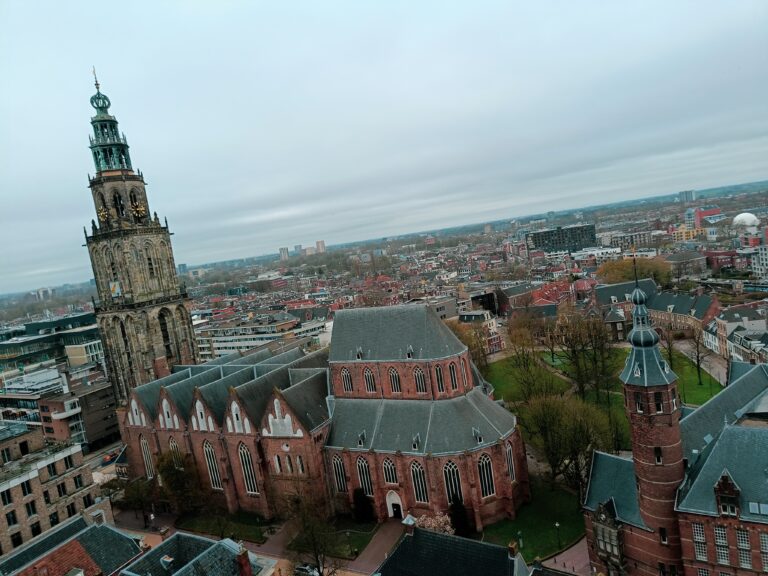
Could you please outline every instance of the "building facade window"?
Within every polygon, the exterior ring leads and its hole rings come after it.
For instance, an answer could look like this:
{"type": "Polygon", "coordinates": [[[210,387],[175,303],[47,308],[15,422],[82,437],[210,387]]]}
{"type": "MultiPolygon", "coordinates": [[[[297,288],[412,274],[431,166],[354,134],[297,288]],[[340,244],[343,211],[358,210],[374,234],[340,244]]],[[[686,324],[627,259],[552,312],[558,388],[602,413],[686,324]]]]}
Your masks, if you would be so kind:
{"type": "Polygon", "coordinates": [[[694,545],[695,557],[697,561],[708,561],[705,533],[703,524],[695,521],[692,525],[692,533],[694,545]]]}
{"type": "Polygon", "coordinates": [[[416,388],[417,393],[421,393],[422,394],[426,393],[426,381],[424,372],[418,367],[414,369],[414,377],[416,388]]]}
{"type": "Polygon", "coordinates": [[[452,362],[449,366],[449,374],[451,386],[451,390],[458,390],[458,381],[456,369],[456,365],[452,362]]]}
{"type": "Polygon", "coordinates": [[[238,453],[243,475],[245,487],[248,494],[257,494],[259,493],[257,485],[256,476],[251,456],[249,451],[245,444],[240,443],[238,450],[238,453]]]}
{"type": "Polygon", "coordinates": [[[145,437],[142,435],[140,438],[140,444],[142,455],[144,461],[145,473],[147,479],[152,479],[154,476],[154,469],[151,454],[148,443],[145,437]]]}
{"type": "Polygon", "coordinates": [[[1,492],[0,493],[0,499],[2,502],[2,506],[6,506],[12,503],[13,499],[12,498],[11,489],[7,489],[1,492]]]}
{"type": "Polygon", "coordinates": [[[357,469],[359,478],[360,486],[363,490],[366,496],[373,496],[373,490],[369,466],[367,460],[362,457],[358,457],[357,462],[357,469]]]}
{"type": "Polygon", "coordinates": [[[293,472],[293,463],[290,454],[286,454],[285,457],[286,466],[286,470],[288,474],[292,474],[293,472]]]}
{"type": "Polygon", "coordinates": [[[723,526],[715,526],[714,528],[716,555],[718,564],[726,565],[730,565],[730,558],[727,537],[727,529],[723,526]]]}
{"type": "Polygon", "coordinates": [[[618,532],[616,529],[600,524],[595,524],[596,538],[599,549],[615,557],[619,556],[618,536],[618,532]]]}
{"type": "Polygon", "coordinates": [[[273,460],[275,473],[277,474],[281,474],[282,472],[282,466],[281,459],[279,455],[275,455],[273,460]]]}
{"type": "Polygon", "coordinates": [[[17,515],[16,517],[16,512],[12,510],[5,515],[6,519],[6,522],[9,527],[16,525],[18,522],[17,515]]]}
{"type": "Polygon", "coordinates": [[[336,491],[340,493],[346,493],[347,491],[346,473],[343,461],[339,455],[334,455],[332,459],[332,464],[333,468],[336,491]]]}
{"type": "Polygon", "coordinates": [[[395,368],[389,368],[389,375],[392,393],[401,393],[401,387],[399,374],[395,368]]]}
{"type": "Polygon", "coordinates": [[[465,360],[462,358],[460,362],[461,366],[462,379],[464,388],[466,389],[467,387],[467,382],[466,365],[465,360]]]}
{"type": "Polygon", "coordinates": [[[297,466],[299,474],[304,475],[306,471],[305,470],[303,459],[301,455],[297,455],[296,458],[297,462],[297,466]]]}
{"type": "Polygon", "coordinates": [[[392,460],[388,458],[386,458],[383,463],[383,470],[385,482],[391,484],[397,484],[397,475],[396,468],[392,460]]]}
{"type": "Polygon", "coordinates": [[[442,367],[438,365],[435,368],[435,373],[437,385],[438,392],[442,393],[445,392],[445,388],[443,378],[442,367]]]}
{"type": "Polygon", "coordinates": [[[375,380],[373,373],[368,367],[364,371],[364,379],[366,387],[366,391],[371,393],[376,391],[376,387],[375,380]]]}
{"type": "Polygon", "coordinates": [[[341,372],[341,376],[343,387],[344,392],[352,392],[353,388],[351,374],[347,368],[342,368],[341,372]]]}
{"type": "Polygon", "coordinates": [[[180,450],[175,438],[171,437],[169,441],[169,447],[174,467],[179,470],[183,469],[183,460],[181,456],[180,450]]]}
{"type": "Polygon", "coordinates": [[[449,504],[464,502],[462,493],[460,477],[458,468],[454,462],[448,461],[443,468],[444,479],[447,498],[449,504]]]}
{"type": "Polygon", "coordinates": [[[79,489],[83,487],[84,484],[83,481],[82,475],[77,474],[74,478],[74,481],[75,489],[79,489]]]}
{"type": "Polygon", "coordinates": [[[739,565],[741,568],[750,569],[752,568],[751,549],[748,530],[737,528],[736,533],[737,544],[739,560],[739,565]]]}
{"type": "Polygon", "coordinates": [[[412,462],[411,467],[411,473],[414,490],[415,501],[422,503],[429,503],[427,488],[425,471],[422,465],[417,462],[412,462]]]}
{"type": "Polygon", "coordinates": [[[761,555],[762,569],[764,572],[768,572],[768,532],[761,532],[759,536],[760,542],[760,549],[761,555]]]}
{"type": "Polygon", "coordinates": [[[31,484],[29,480],[26,480],[21,483],[21,487],[23,496],[28,496],[32,491],[31,484]]]}
{"type": "Polygon", "coordinates": [[[492,464],[491,459],[486,453],[480,456],[478,463],[478,472],[480,480],[482,498],[484,498],[495,494],[495,489],[494,485],[492,464]]]}
{"type": "Polygon", "coordinates": [[[207,466],[212,489],[218,490],[222,490],[222,485],[214,448],[206,439],[203,444],[203,451],[207,466]]]}
{"type": "Polygon", "coordinates": [[[505,451],[507,467],[509,476],[511,481],[515,481],[514,453],[513,447],[511,442],[507,442],[505,447],[505,451]]]}

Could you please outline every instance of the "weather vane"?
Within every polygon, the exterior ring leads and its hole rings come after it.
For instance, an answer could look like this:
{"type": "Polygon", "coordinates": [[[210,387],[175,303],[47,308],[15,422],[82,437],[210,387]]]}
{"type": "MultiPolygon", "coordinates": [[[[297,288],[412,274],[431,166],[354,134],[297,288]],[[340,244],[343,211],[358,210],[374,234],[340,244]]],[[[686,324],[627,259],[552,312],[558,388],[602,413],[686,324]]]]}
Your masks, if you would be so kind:
{"type": "Polygon", "coordinates": [[[95,66],[92,67],[92,71],[94,78],[95,82],[95,86],[97,90],[98,92],[100,88],[100,85],[98,81],[96,73],[95,66]]]}

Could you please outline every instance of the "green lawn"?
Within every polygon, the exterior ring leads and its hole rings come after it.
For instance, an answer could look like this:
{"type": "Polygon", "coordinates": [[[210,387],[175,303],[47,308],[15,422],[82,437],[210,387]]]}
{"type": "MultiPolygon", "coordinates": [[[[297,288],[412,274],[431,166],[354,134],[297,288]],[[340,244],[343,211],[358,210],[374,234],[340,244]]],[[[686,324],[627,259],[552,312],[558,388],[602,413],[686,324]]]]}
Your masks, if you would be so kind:
{"type": "MultiPolygon", "coordinates": [[[[688,359],[685,355],[677,351],[673,351],[673,369],[678,377],[678,391],[685,404],[699,406],[721,391],[722,388],[715,378],[713,377],[702,368],[702,377],[703,385],[699,385],[695,363],[688,359]]],[[[664,355],[666,358],[666,351],[664,355]]]]}
{"type": "Polygon", "coordinates": [[[600,397],[598,402],[593,391],[587,391],[585,397],[586,401],[596,404],[600,409],[608,414],[610,421],[616,424],[617,428],[617,438],[618,448],[622,450],[631,450],[630,428],[629,422],[624,405],[624,398],[621,393],[611,392],[609,396],[601,392],[600,397]],[[610,407],[608,403],[610,400],[610,407]]]}
{"type": "MultiPolygon", "coordinates": [[[[622,384],[618,377],[625,364],[629,352],[629,348],[617,348],[612,348],[612,354],[614,355],[615,373],[609,384],[610,389],[615,390],[621,390],[622,384]]],[[[540,356],[544,362],[565,374],[570,376],[570,362],[555,354],[554,360],[549,352],[541,352],[540,356]]]]}
{"type": "Polygon", "coordinates": [[[266,539],[262,531],[265,525],[260,517],[244,512],[238,512],[232,515],[196,514],[179,518],[176,522],[176,528],[192,532],[196,532],[221,537],[230,537],[235,540],[242,540],[259,543],[263,543],[266,539]]]}
{"type": "Polygon", "coordinates": [[[573,543],[584,534],[584,523],[582,514],[579,508],[576,495],[557,487],[553,490],[543,479],[531,476],[532,501],[521,507],[515,520],[505,520],[484,528],[484,540],[493,543],[505,546],[512,540],[519,540],[519,531],[522,535],[523,544],[520,550],[527,562],[532,562],[536,558],[545,558],[554,554],[573,543]],[[559,543],[557,530],[554,523],[559,523],[559,543]]]}
{"type": "MultiPolygon", "coordinates": [[[[378,527],[378,523],[374,522],[368,523],[356,523],[353,518],[340,516],[334,519],[333,526],[339,539],[334,543],[340,548],[329,555],[336,557],[347,559],[354,559],[364,550],[371,540],[378,527]]],[[[289,549],[297,551],[307,551],[307,547],[300,532],[288,546],[289,549]]]]}
{"type": "MultiPolygon", "coordinates": [[[[523,400],[517,378],[517,372],[508,359],[503,359],[489,365],[487,373],[485,377],[495,387],[494,395],[496,399],[502,399],[508,402],[518,402],[523,400]]],[[[557,377],[554,380],[556,390],[560,392],[564,392],[569,388],[568,383],[557,377]]],[[[536,369],[541,373],[542,378],[550,378],[547,369],[542,366],[536,369]]]]}

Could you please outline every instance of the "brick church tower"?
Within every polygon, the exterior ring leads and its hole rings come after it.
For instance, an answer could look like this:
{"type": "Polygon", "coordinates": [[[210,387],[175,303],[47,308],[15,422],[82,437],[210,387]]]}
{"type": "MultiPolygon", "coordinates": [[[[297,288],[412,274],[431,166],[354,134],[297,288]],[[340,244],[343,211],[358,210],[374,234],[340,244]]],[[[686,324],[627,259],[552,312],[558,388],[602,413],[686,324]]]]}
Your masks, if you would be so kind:
{"type": "Polygon", "coordinates": [[[677,391],[677,377],[663,358],[658,348],[659,337],[656,331],[650,326],[645,293],[637,286],[631,294],[634,326],[627,337],[633,347],[620,377],[624,384],[625,404],[631,428],[632,451],[640,516],[647,530],[633,531],[631,537],[624,536],[624,544],[627,555],[636,559],[645,558],[647,562],[637,561],[629,572],[637,574],[674,574],[682,572],[680,535],[675,512],[676,493],[684,478],[684,464],[679,421],[681,408],[677,391]],[[637,550],[627,550],[631,546],[637,550]]]}
{"type": "Polygon", "coordinates": [[[89,100],[97,114],[90,120],[94,131],[89,141],[97,174],[89,182],[98,221],[91,221],[91,234],[86,233],[86,240],[96,284],[98,299],[94,305],[105,351],[108,375],[120,401],[125,401],[131,388],[169,374],[172,365],[195,363],[197,355],[190,315],[185,306],[187,295],[177,278],[169,230],[149,208],[143,175],[133,170],[126,137],[119,132],[117,119],[109,113],[110,101],[100,90],[96,80],[97,93],[89,100]]]}

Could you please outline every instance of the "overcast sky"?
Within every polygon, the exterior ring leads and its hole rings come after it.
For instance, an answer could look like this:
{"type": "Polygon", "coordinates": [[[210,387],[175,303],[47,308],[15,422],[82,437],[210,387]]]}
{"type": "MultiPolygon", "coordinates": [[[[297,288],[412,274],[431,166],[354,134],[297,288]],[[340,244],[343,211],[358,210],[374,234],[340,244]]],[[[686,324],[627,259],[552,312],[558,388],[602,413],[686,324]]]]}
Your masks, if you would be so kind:
{"type": "Polygon", "coordinates": [[[768,178],[768,1],[498,1],[249,1],[109,2],[0,0],[0,188],[2,192],[0,293],[91,278],[82,230],[95,216],[86,178],[95,172],[88,147],[92,64],[130,145],[133,164],[146,175],[151,209],[170,221],[177,263],[200,263],[275,252],[283,245],[345,242],[638,197],[768,178]]]}

